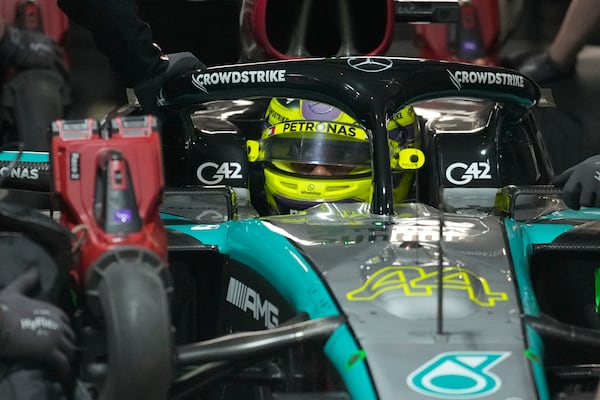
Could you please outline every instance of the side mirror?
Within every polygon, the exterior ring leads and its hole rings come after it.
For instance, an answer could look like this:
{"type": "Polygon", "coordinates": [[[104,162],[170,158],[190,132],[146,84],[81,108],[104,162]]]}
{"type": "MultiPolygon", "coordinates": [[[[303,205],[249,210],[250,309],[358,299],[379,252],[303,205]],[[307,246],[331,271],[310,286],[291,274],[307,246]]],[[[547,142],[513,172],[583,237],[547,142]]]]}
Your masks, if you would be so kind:
{"type": "Polygon", "coordinates": [[[193,187],[182,189],[166,189],[164,193],[163,202],[160,208],[160,212],[164,214],[169,214],[168,216],[162,215],[165,220],[180,218],[192,220],[198,223],[212,224],[221,223],[226,221],[238,219],[238,201],[236,192],[230,187],[226,186],[204,186],[202,187],[193,187]]]}
{"type": "Polygon", "coordinates": [[[520,186],[511,185],[501,188],[496,194],[494,210],[496,214],[506,216],[521,222],[534,220],[551,212],[563,210],[567,208],[562,200],[562,193],[560,189],[550,185],[528,186],[520,186]]]}

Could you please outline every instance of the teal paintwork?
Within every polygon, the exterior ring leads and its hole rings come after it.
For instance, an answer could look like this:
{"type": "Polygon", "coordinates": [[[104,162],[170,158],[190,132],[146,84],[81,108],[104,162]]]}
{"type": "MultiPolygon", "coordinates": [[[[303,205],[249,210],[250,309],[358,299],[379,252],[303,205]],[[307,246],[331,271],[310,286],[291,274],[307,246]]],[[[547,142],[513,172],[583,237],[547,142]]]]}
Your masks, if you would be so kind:
{"type": "MultiPolygon", "coordinates": [[[[248,266],[265,277],[296,310],[307,312],[311,318],[316,318],[340,315],[340,311],[328,292],[322,280],[311,266],[288,239],[276,232],[276,228],[267,222],[257,219],[234,221],[211,225],[169,225],[169,218],[164,218],[165,224],[169,229],[190,235],[203,244],[217,246],[220,252],[248,266]]],[[[343,324],[327,341],[325,351],[345,383],[353,399],[375,400],[377,397],[365,361],[361,360],[351,368],[347,368],[347,363],[359,350],[358,344],[347,327],[343,324]]]]}
{"type": "MultiPolygon", "coordinates": [[[[573,228],[573,224],[568,223],[569,218],[588,219],[597,219],[600,215],[600,209],[585,209],[582,211],[566,210],[550,214],[533,223],[526,223],[518,222],[512,219],[506,219],[505,224],[508,242],[514,267],[515,275],[524,313],[528,315],[539,316],[540,311],[530,278],[530,273],[528,260],[534,244],[548,244],[562,234],[573,228]],[[566,222],[562,224],[555,223],[562,219],[566,222]],[[554,223],[542,223],[545,221],[553,221],[554,223]]],[[[530,346],[530,350],[538,361],[531,361],[532,367],[540,400],[550,400],[550,395],[542,362],[544,351],[543,341],[537,332],[527,325],[526,332],[528,341],[530,346]]]]}
{"type": "MultiPolygon", "coordinates": [[[[19,160],[22,162],[41,163],[49,163],[49,156],[48,152],[41,152],[23,151],[20,156],[19,160]]],[[[2,151],[0,154],[0,161],[14,161],[16,157],[17,152],[11,151],[2,151]]]]}

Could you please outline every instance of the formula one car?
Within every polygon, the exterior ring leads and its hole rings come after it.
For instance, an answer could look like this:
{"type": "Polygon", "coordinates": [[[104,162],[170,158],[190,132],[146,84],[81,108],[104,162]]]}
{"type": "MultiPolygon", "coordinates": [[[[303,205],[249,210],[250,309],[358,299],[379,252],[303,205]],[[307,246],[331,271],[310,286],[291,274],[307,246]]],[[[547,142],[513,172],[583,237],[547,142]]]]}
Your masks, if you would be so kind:
{"type": "MultiPolygon", "coordinates": [[[[81,379],[106,398],[391,399],[580,399],[595,393],[600,353],[598,305],[599,209],[567,210],[557,189],[549,185],[553,173],[532,111],[540,102],[540,88],[529,78],[501,68],[428,60],[378,57],[345,57],[238,64],[195,71],[167,83],[161,93],[161,135],[165,190],[160,210],[168,245],[167,264],[147,262],[165,284],[137,285],[135,291],[123,291],[118,279],[102,279],[106,270],[133,271],[114,257],[100,268],[80,269],[80,298],[93,297],[98,318],[90,318],[83,300],[78,320],[82,334],[81,379]],[[292,120],[270,124],[264,114],[273,98],[300,99],[339,108],[358,123],[336,133],[340,148],[348,148],[350,132],[364,132],[368,159],[369,202],[326,202],[294,214],[270,215],[263,199],[261,165],[280,149],[274,140],[257,148],[253,143],[278,137],[279,129],[292,129],[292,120]],[[422,134],[420,145],[395,151],[389,140],[389,123],[410,104],[416,113],[422,134]],[[407,172],[414,176],[414,186],[404,202],[394,200],[394,174],[407,172]],[[154,308],[142,300],[168,298],[171,303],[169,320],[174,329],[173,340],[164,328],[165,302],[154,308]],[[89,283],[103,291],[86,292],[89,283]]],[[[105,177],[107,148],[157,130],[131,105],[112,112],[97,131],[85,123],[55,125],[55,136],[62,143],[51,169],[61,171],[61,188],[105,177]],[[79,151],[87,139],[106,139],[100,153],[79,151]],[[81,179],[82,165],[99,165],[98,170],[81,179]]],[[[153,210],[145,192],[157,189],[156,166],[137,158],[148,150],[123,152],[131,173],[113,167],[113,190],[128,190],[129,196],[99,196],[109,202],[141,197],[140,210],[153,210]]],[[[38,154],[23,153],[18,164],[3,152],[5,184],[41,186],[51,178],[38,154]]],[[[80,205],[95,191],[58,191],[63,204],[80,205]]],[[[113,221],[100,201],[90,214],[88,230],[104,228],[93,220],[113,221]]],[[[113,207],[118,222],[131,222],[135,207],[113,207]]],[[[115,248],[134,231],[111,230],[115,248]]],[[[157,226],[157,221],[140,212],[137,227],[157,226]]],[[[310,195],[329,181],[323,178],[304,190],[310,195]]],[[[155,260],[134,251],[134,261],[155,260]]],[[[120,154],[110,159],[123,167],[120,154]]],[[[95,193],[109,193],[100,184],[95,193]]],[[[359,164],[359,153],[350,153],[359,164]]]]}

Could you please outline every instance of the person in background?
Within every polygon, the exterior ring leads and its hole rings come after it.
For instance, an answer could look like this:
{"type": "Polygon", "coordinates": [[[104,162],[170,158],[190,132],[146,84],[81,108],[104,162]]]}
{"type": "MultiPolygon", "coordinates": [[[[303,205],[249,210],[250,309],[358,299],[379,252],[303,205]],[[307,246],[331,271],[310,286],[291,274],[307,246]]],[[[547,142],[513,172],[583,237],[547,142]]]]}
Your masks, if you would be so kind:
{"type": "Polygon", "coordinates": [[[572,75],[575,71],[577,56],[587,42],[591,34],[595,32],[600,22],[600,8],[597,0],[571,0],[558,32],[549,46],[544,52],[535,54],[527,58],[515,67],[518,71],[529,76],[539,83],[543,84],[572,75]]]}
{"type": "Polygon", "coordinates": [[[21,142],[26,150],[43,151],[48,150],[47,128],[53,120],[63,117],[65,105],[69,103],[69,92],[67,70],[62,49],[53,39],[41,32],[21,28],[10,24],[0,15],[0,139],[3,144],[11,142],[21,142]]]}
{"type": "Polygon", "coordinates": [[[9,25],[5,19],[0,14],[0,65],[5,67],[12,66],[19,70],[38,68],[45,69],[53,69],[57,67],[64,71],[65,67],[62,52],[56,42],[49,37],[39,32],[23,30],[9,25]]]}

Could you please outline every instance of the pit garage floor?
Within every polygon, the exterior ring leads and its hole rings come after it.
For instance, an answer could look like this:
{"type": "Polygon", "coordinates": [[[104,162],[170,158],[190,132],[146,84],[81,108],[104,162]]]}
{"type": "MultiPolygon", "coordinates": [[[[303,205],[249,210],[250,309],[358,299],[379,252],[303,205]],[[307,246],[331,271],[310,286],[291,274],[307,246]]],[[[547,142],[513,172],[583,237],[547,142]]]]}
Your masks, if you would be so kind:
{"type": "MultiPolygon", "coordinates": [[[[600,26],[597,34],[579,55],[576,74],[572,77],[544,85],[552,91],[556,107],[537,109],[538,122],[547,146],[555,171],[559,172],[591,155],[600,153],[600,26]]],[[[221,7],[198,9],[196,26],[203,30],[192,35],[188,30],[180,33],[185,40],[174,40],[178,33],[175,26],[169,26],[166,21],[180,21],[188,15],[178,15],[177,5],[164,9],[159,8],[160,2],[140,1],[140,14],[152,27],[156,38],[166,52],[184,51],[186,46],[208,65],[235,62],[238,46],[238,19],[232,2],[221,3],[221,7]],[[215,42],[219,42],[220,48],[213,47],[215,42]],[[219,41],[212,40],[215,35],[219,41]]],[[[75,118],[90,116],[99,117],[114,106],[125,102],[124,89],[110,71],[106,59],[98,53],[89,34],[78,26],[72,24],[69,45],[72,63],[72,79],[73,103],[69,110],[68,117],[75,118]]],[[[557,31],[569,1],[565,0],[526,0],[520,22],[499,50],[500,56],[544,48],[549,44],[557,31]]],[[[414,45],[414,31],[412,26],[405,24],[397,24],[396,38],[387,55],[412,57],[418,55],[418,50],[414,45]]],[[[200,1],[195,7],[202,7],[200,1]]],[[[207,0],[205,4],[215,3],[207,0]]]]}

